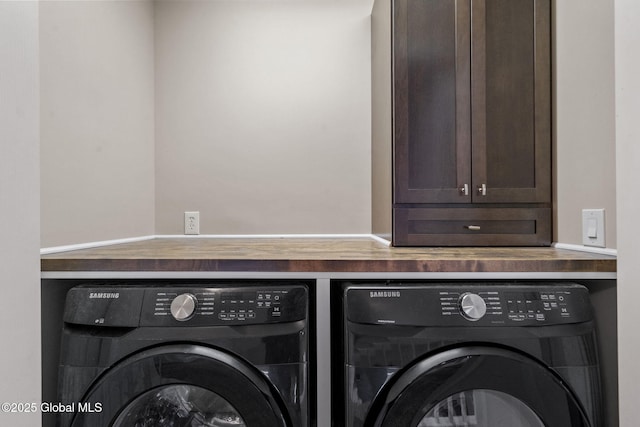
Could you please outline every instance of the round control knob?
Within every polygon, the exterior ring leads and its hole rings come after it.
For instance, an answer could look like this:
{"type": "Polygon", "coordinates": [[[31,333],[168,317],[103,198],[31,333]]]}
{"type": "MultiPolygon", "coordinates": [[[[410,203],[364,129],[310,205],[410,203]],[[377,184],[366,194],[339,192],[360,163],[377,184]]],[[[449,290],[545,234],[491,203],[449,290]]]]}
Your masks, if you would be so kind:
{"type": "Polygon", "coordinates": [[[191,318],[195,311],[197,301],[194,295],[188,293],[184,293],[174,298],[171,304],[170,310],[172,315],[176,320],[181,321],[185,321],[191,318]]]}
{"type": "Polygon", "coordinates": [[[472,321],[476,321],[480,319],[485,315],[486,311],[486,304],[483,298],[477,294],[471,293],[465,293],[460,296],[459,302],[460,314],[467,319],[472,321]]]}

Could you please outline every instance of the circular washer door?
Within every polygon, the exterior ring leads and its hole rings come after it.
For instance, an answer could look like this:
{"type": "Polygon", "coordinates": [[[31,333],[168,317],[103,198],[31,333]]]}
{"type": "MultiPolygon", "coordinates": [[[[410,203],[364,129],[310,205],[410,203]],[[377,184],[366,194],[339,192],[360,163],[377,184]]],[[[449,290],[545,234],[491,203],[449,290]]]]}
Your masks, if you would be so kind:
{"type": "Polygon", "coordinates": [[[71,425],[75,427],[93,427],[97,426],[130,427],[156,426],[189,427],[195,426],[208,427],[291,427],[285,406],[275,389],[258,370],[237,358],[215,349],[193,345],[169,345],[143,351],[120,362],[101,376],[76,406],[76,414],[71,425]]]}
{"type": "Polygon", "coordinates": [[[365,427],[456,427],[460,426],[487,427],[591,427],[586,415],[573,395],[556,375],[537,361],[515,352],[500,348],[480,347],[466,347],[448,350],[426,358],[393,377],[375,398],[365,422],[365,427]]]}

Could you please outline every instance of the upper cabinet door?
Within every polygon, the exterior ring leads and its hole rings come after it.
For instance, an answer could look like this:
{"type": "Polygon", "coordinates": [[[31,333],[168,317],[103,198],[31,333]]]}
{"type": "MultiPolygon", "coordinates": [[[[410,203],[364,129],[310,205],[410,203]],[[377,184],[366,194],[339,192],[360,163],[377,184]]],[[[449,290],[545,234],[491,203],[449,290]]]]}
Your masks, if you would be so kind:
{"type": "Polygon", "coordinates": [[[551,100],[550,35],[550,0],[471,0],[472,16],[472,48],[471,85],[472,89],[473,203],[549,203],[551,199],[551,127],[550,104],[551,100]]]}
{"type": "Polygon", "coordinates": [[[472,201],[471,164],[471,152],[470,39],[470,0],[397,0],[393,2],[394,24],[393,32],[394,150],[394,203],[468,203],[472,201]]]}

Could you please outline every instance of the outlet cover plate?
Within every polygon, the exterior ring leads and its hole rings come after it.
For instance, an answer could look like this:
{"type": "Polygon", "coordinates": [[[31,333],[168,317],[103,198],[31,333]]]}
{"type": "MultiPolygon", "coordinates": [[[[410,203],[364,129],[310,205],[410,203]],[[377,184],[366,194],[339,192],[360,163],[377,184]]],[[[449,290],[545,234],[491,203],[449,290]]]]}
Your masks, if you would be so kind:
{"type": "Polygon", "coordinates": [[[199,212],[195,211],[189,212],[184,212],[184,235],[197,235],[200,233],[199,222],[199,212]]]}
{"type": "Polygon", "coordinates": [[[598,247],[605,247],[605,220],[604,209],[582,209],[582,235],[583,245],[598,247]]]}

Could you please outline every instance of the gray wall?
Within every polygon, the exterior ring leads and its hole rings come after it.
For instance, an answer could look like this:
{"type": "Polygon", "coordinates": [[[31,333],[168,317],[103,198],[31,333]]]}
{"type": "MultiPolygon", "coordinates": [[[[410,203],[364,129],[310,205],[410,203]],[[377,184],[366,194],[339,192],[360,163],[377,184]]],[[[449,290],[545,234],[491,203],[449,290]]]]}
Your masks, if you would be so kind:
{"type": "Polygon", "coordinates": [[[47,1],[40,4],[41,154],[41,203],[42,243],[43,247],[154,234],[154,106],[153,3],[149,1],[47,1]]]}
{"type": "MultiPolygon", "coordinates": [[[[38,84],[38,2],[1,1],[0,6],[0,142],[0,273],[0,292],[5,303],[0,311],[0,342],[2,346],[0,369],[0,402],[40,402],[40,324],[39,309],[40,305],[39,278],[39,139],[38,84]]],[[[0,410],[0,426],[28,427],[39,425],[40,414],[6,413],[0,410]]]]}
{"type": "Polygon", "coordinates": [[[201,234],[321,233],[369,233],[371,229],[370,210],[370,1],[249,1],[161,1],[156,3],[156,234],[183,234],[183,211],[200,210],[201,234]]]}
{"type": "Polygon", "coordinates": [[[629,427],[638,425],[638,411],[640,384],[640,367],[637,362],[640,351],[640,316],[637,304],[640,299],[640,232],[637,226],[638,216],[640,209],[640,130],[639,126],[640,112],[640,58],[637,54],[640,50],[640,33],[637,26],[640,21],[640,3],[635,0],[616,0],[615,6],[616,24],[615,38],[616,70],[616,102],[618,221],[619,230],[618,241],[619,258],[618,263],[618,316],[619,370],[621,374],[619,379],[621,426],[629,427]]]}
{"type": "Polygon", "coordinates": [[[614,0],[559,0],[555,2],[554,87],[554,136],[555,186],[554,205],[555,219],[554,226],[555,242],[582,244],[581,223],[581,210],[587,208],[605,208],[606,247],[616,248],[615,132],[614,89],[614,0]]]}
{"type": "Polygon", "coordinates": [[[370,117],[369,0],[348,3],[328,2],[143,1],[43,2],[41,12],[42,247],[46,247],[143,235],[182,233],[182,211],[201,211],[201,233],[366,233],[370,231],[370,117]]]}

